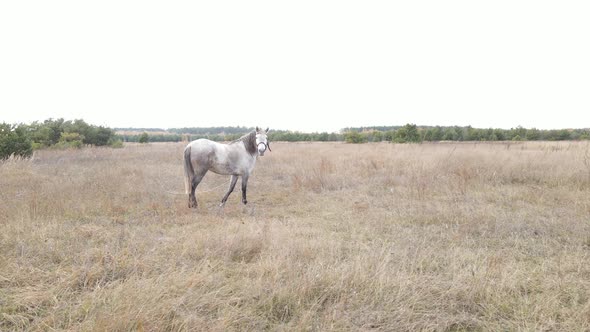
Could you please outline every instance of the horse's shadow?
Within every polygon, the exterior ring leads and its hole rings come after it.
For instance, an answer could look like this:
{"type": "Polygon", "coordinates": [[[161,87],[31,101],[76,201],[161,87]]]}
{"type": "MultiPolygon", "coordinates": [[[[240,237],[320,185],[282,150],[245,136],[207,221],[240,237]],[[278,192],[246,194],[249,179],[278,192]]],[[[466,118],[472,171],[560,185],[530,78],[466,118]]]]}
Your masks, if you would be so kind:
{"type": "Polygon", "coordinates": [[[258,214],[258,210],[256,204],[250,202],[246,205],[241,204],[237,205],[222,205],[211,203],[207,205],[206,209],[208,213],[221,217],[234,217],[246,215],[251,216],[255,216],[258,214]]]}

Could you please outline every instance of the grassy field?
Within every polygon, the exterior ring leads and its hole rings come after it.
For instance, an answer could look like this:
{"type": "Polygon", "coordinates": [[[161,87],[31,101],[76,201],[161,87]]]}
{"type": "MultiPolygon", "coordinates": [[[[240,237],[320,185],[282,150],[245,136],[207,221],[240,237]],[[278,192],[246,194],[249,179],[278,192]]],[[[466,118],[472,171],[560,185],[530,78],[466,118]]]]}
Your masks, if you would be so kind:
{"type": "Polygon", "coordinates": [[[183,184],[182,153],[185,144],[126,145],[123,149],[91,148],[73,151],[38,151],[32,160],[10,160],[0,164],[0,330],[171,331],[291,330],[334,331],[577,331],[590,330],[590,145],[585,142],[540,143],[396,144],[277,144],[259,161],[249,183],[247,207],[241,204],[239,191],[234,192],[223,209],[217,207],[230,178],[209,173],[197,191],[198,210],[189,210],[183,184]]]}

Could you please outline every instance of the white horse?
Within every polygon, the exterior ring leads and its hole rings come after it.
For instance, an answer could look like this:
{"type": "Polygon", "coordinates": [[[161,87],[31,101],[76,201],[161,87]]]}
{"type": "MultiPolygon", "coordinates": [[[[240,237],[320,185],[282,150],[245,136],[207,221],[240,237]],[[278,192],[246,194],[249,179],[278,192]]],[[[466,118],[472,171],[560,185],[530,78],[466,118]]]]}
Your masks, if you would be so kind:
{"type": "Polygon", "coordinates": [[[209,170],[222,175],[231,175],[231,180],[229,188],[227,192],[222,199],[220,206],[224,205],[236,184],[239,175],[242,177],[242,203],[247,204],[246,194],[248,178],[254,167],[258,155],[263,156],[267,149],[271,151],[267,138],[268,128],[264,131],[257,127],[255,130],[228,144],[219,143],[206,139],[200,139],[190,142],[186,147],[184,151],[185,193],[190,195],[188,204],[189,208],[197,207],[197,203],[195,193],[197,187],[205,175],[209,170]]]}

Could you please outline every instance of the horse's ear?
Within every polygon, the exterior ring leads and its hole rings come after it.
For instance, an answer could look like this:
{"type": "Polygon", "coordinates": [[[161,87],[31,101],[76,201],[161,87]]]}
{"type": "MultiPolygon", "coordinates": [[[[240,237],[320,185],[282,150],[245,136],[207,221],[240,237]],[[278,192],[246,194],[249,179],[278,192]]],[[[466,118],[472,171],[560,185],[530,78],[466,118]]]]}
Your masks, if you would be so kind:
{"type": "Polygon", "coordinates": [[[260,130],[260,129],[257,125],[256,127],[256,132],[259,132],[260,130]]]}
{"type": "Polygon", "coordinates": [[[269,127],[267,127],[265,131],[267,134],[269,131],[269,127]]]}

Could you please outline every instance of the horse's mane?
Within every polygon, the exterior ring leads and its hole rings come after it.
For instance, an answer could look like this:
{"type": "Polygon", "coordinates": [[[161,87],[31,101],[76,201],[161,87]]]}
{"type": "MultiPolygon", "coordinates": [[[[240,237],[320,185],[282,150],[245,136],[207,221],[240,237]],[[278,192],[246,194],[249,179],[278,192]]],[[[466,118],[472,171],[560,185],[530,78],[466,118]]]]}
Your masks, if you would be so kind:
{"type": "Polygon", "coordinates": [[[247,151],[251,154],[255,154],[257,150],[256,143],[256,131],[251,131],[253,132],[248,133],[237,139],[229,143],[229,144],[233,144],[242,142],[244,145],[247,151]]]}

